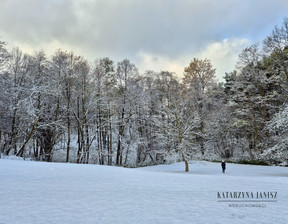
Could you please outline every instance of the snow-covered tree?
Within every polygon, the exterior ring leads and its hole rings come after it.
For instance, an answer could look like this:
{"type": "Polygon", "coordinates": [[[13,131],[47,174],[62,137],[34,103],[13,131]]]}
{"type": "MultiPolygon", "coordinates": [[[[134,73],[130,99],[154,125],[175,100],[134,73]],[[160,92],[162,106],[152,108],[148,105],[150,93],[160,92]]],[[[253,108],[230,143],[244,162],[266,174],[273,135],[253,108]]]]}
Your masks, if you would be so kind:
{"type": "Polygon", "coordinates": [[[123,155],[124,149],[123,144],[123,140],[127,126],[132,115],[131,113],[132,97],[133,81],[139,74],[136,66],[127,59],[122,60],[124,61],[118,62],[117,67],[116,76],[117,74],[117,87],[118,97],[117,104],[118,122],[117,120],[118,126],[118,139],[116,157],[116,164],[121,165],[123,161],[123,155]]]}
{"type": "Polygon", "coordinates": [[[74,90],[75,79],[77,70],[77,66],[83,61],[83,57],[77,56],[72,52],[69,53],[65,51],[59,50],[55,52],[52,58],[51,69],[61,86],[61,94],[62,96],[60,100],[62,108],[64,108],[66,112],[66,122],[65,122],[67,130],[67,139],[66,146],[67,144],[66,162],[69,162],[70,150],[71,141],[72,123],[72,117],[73,103],[75,95],[73,90],[74,90]]]}
{"type": "Polygon", "coordinates": [[[270,132],[272,136],[271,137],[273,141],[273,145],[272,145],[260,155],[260,158],[271,163],[277,164],[282,163],[283,165],[287,165],[288,163],[288,107],[286,103],[281,109],[278,113],[274,115],[273,119],[268,123],[266,127],[270,132]]]}
{"type": "MultiPolygon", "coordinates": [[[[93,103],[95,111],[94,118],[92,119],[96,125],[91,131],[95,133],[96,141],[96,152],[97,150],[99,164],[105,164],[112,165],[113,147],[113,112],[114,103],[113,98],[115,94],[116,77],[114,63],[111,59],[107,58],[100,58],[94,62],[92,67],[90,88],[94,88],[94,96],[93,103]]],[[[90,113],[94,111],[90,109],[90,113]]]]}
{"type": "Polygon", "coordinates": [[[215,86],[215,75],[216,69],[214,69],[209,59],[200,60],[200,59],[194,58],[189,65],[189,66],[184,69],[184,75],[183,82],[185,90],[185,95],[189,96],[190,104],[196,111],[198,115],[200,120],[199,119],[200,124],[197,136],[197,141],[200,145],[202,156],[205,152],[205,122],[207,118],[210,109],[209,104],[208,96],[209,94],[215,86]]]}

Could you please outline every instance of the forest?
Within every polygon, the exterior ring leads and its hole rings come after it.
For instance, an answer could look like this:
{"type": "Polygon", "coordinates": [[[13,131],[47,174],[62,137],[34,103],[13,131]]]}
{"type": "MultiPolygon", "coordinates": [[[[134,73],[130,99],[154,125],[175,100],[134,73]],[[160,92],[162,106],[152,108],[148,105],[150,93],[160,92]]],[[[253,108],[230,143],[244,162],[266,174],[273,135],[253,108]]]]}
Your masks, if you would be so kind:
{"type": "Polygon", "coordinates": [[[126,59],[116,63],[106,56],[91,62],[82,57],[60,49],[49,58],[42,50],[32,55],[25,54],[18,47],[8,52],[5,41],[0,41],[0,151],[2,156],[12,155],[39,161],[50,161],[135,167],[162,163],[185,162],[187,172],[189,161],[197,159],[217,161],[223,159],[230,161],[264,161],[268,164],[288,165],[288,17],[280,25],[275,27],[262,43],[256,43],[242,50],[235,71],[225,74],[225,83],[216,82],[215,69],[209,59],[194,58],[183,70],[183,78],[169,71],[155,72],[150,70],[140,74],[135,64],[126,59]]]}

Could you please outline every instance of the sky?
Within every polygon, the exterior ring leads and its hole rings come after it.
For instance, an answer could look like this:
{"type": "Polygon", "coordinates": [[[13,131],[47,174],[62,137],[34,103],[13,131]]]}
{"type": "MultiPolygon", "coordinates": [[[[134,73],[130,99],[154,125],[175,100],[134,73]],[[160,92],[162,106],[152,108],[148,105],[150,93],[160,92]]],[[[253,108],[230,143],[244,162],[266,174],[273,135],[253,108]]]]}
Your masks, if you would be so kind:
{"type": "Polygon", "coordinates": [[[32,54],[36,51],[44,50],[49,57],[58,49],[72,51],[78,55],[83,56],[92,62],[101,57],[109,57],[116,62],[126,58],[136,65],[141,73],[150,70],[157,72],[164,70],[174,72],[181,78],[184,70],[195,57],[201,59],[208,58],[216,70],[216,76],[220,82],[226,73],[233,71],[239,55],[243,49],[257,42],[261,43],[272,31],[276,25],[280,25],[288,14],[288,0],[282,0],[0,0],[0,40],[7,42],[8,49],[19,47],[22,51],[32,54]]]}

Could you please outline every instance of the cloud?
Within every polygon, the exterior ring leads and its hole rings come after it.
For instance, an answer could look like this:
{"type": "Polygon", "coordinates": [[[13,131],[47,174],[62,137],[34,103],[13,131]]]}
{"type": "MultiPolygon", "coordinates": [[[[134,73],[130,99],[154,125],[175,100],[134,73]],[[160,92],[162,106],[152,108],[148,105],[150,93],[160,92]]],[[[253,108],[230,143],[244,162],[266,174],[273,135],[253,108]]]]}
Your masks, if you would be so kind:
{"type": "Polygon", "coordinates": [[[183,55],[177,58],[171,58],[158,55],[149,54],[149,53],[142,52],[138,55],[139,59],[139,67],[141,72],[144,72],[146,70],[153,70],[157,72],[163,71],[167,71],[174,72],[179,76],[177,77],[182,77],[185,67],[187,67],[194,57],[201,59],[205,59],[206,58],[210,60],[214,68],[216,68],[216,77],[219,81],[223,81],[223,77],[225,76],[225,72],[230,72],[234,70],[239,55],[244,48],[252,44],[248,39],[224,39],[221,41],[212,43],[206,46],[203,50],[196,53],[192,54],[183,55]]]}
{"type": "Polygon", "coordinates": [[[91,60],[101,57],[108,56],[115,60],[129,59],[145,69],[150,65],[154,68],[170,68],[182,74],[180,67],[185,67],[193,57],[210,57],[214,65],[218,68],[217,75],[224,72],[219,67],[228,66],[226,70],[230,70],[231,61],[238,52],[238,48],[246,44],[241,44],[244,39],[253,42],[261,40],[278,24],[287,16],[288,0],[257,0],[253,1],[247,0],[223,0],[219,1],[211,0],[117,0],[24,0],[1,0],[0,9],[0,32],[1,40],[7,41],[10,46],[17,46],[31,52],[31,51],[43,49],[51,55],[58,47],[67,50],[71,50],[91,60]]]}
{"type": "Polygon", "coordinates": [[[216,69],[216,77],[219,81],[223,81],[223,77],[224,77],[226,72],[230,72],[234,70],[239,55],[244,48],[249,46],[252,44],[250,40],[244,38],[242,39],[223,39],[222,41],[209,44],[203,51],[199,53],[199,57],[202,58],[208,58],[216,69]]]}
{"type": "Polygon", "coordinates": [[[188,60],[186,55],[186,57],[182,57],[175,59],[173,59],[166,57],[158,55],[155,55],[143,52],[140,52],[138,56],[137,57],[139,62],[138,65],[139,68],[142,73],[148,70],[152,70],[156,72],[165,71],[173,72],[177,74],[180,78],[183,73],[184,69],[184,67],[188,65],[186,64],[189,62],[189,58],[188,60]]]}
{"type": "MultiPolygon", "coordinates": [[[[27,0],[23,1],[19,0],[6,0],[1,5],[0,23],[1,31],[13,40],[21,40],[22,43],[26,43],[32,45],[41,45],[56,39],[60,40],[68,35],[76,20],[76,19],[73,13],[72,7],[68,0],[58,0],[60,1],[52,0],[40,0],[36,1],[32,0],[27,0]]],[[[69,42],[68,38],[66,41],[69,42]]]]}

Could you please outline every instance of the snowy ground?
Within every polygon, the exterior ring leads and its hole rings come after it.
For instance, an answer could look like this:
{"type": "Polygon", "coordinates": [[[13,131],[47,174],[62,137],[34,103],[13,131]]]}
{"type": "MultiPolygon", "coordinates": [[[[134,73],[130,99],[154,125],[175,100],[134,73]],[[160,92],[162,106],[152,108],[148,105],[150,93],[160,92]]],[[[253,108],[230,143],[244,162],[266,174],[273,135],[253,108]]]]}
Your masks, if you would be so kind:
{"type": "Polygon", "coordinates": [[[143,223],[182,223],[224,224],[229,223],[275,223],[284,224],[288,223],[288,168],[255,166],[227,164],[227,173],[222,175],[219,163],[197,162],[189,165],[191,172],[184,174],[184,164],[164,165],[133,169],[93,165],[66,164],[0,159],[0,223],[22,224],[59,223],[91,223],[95,224],[114,223],[130,223],[134,224],[143,223]],[[252,202],[218,202],[217,192],[256,192],[277,191],[277,202],[264,202],[258,203],[252,202]],[[261,207],[249,207],[259,203],[261,207]],[[229,207],[233,204],[239,207],[229,207]]]}

